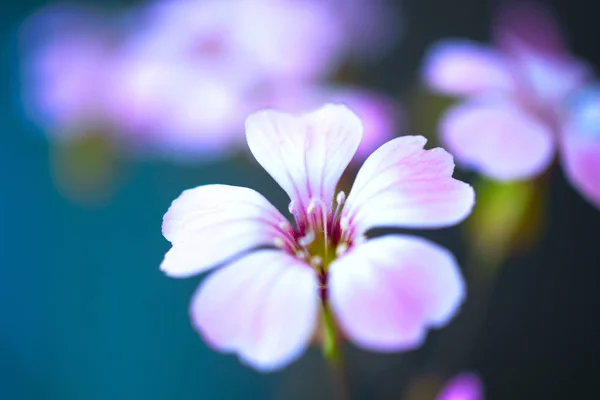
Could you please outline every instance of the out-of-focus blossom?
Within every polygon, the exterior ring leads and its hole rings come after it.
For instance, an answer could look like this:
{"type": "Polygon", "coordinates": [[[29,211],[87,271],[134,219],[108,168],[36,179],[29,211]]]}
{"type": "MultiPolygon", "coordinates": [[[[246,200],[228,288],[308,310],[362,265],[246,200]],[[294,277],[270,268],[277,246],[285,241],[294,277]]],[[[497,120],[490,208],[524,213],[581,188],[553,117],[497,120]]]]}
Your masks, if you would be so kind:
{"type": "Polygon", "coordinates": [[[437,397],[436,400],[484,400],[484,395],[483,385],[478,376],[472,373],[463,373],[456,376],[449,381],[437,397]]]}
{"type": "Polygon", "coordinates": [[[220,19],[218,14],[210,14],[210,8],[202,10],[188,10],[179,20],[176,15],[183,10],[168,8],[169,15],[149,13],[146,29],[130,35],[115,55],[112,66],[111,85],[114,91],[114,100],[110,106],[112,119],[127,132],[131,132],[142,142],[147,141],[163,152],[179,155],[216,155],[234,148],[243,130],[243,107],[248,89],[252,84],[252,75],[239,66],[235,51],[227,38],[230,26],[220,19]],[[212,15],[211,24],[201,21],[193,22],[195,15],[205,16],[212,15]],[[184,32],[184,23],[188,23],[188,32],[184,32]],[[174,24],[177,19],[182,25],[174,24]]]}
{"type": "Polygon", "coordinates": [[[98,124],[104,119],[106,72],[111,44],[110,37],[101,20],[93,11],[89,9],[57,6],[44,9],[33,15],[24,27],[22,47],[31,51],[25,55],[23,72],[24,94],[24,102],[28,113],[34,120],[49,125],[54,134],[74,134],[79,132],[73,128],[98,124]]]}
{"type": "MultiPolygon", "coordinates": [[[[242,142],[244,117],[254,110],[275,104],[270,92],[298,91],[287,96],[306,98],[310,88],[330,85],[326,82],[352,53],[378,47],[392,36],[393,24],[383,22],[391,19],[387,2],[352,1],[348,4],[313,0],[157,0],[139,8],[102,18],[88,10],[59,6],[43,9],[24,24],[22,34],[28,39],[25,44],[25,105],[42,125],[52,134],[107,131],[120,145],[172,155],[206,158],[221,155],[239,147],[242,142]],[[361,24],[373,27],[362,29],[361,38],[373,46],[350,39],[348,23],[361,16],[361,24]]],[[[322,90],[317,101],[311,101],[310,109],[326,101],[345,101],[365,111],[363,117],[377,126],[367,131],[367,138],[391,135],[393,122],[384,122],[384,114],[395,112],[373,96],[354,95],[355,88],[322,90]]],[[[359,27],[353,24],[351,31],[355,33],[359,27]]],[[[369,150],[382,142],[377,139],[369,150]]]]}
{"type": "Polygon", "coordinates": [[[571,110],[563,126],[563,133],[560,138],[562,147],[561,158],[567,177],[586,199],[600,208],[600,84],[593,84],[584,88],[573,97],[571,105],[571,110]]]}
{"type": "Polygon", "coordinates": [[[260,194],[248,188],[220,185],[208,185],[185,191],[170,207],[163,220],[163,234],[172,244],[161,265],[161,270],[171,277],[189,277],[224,264],[229,264],[207,278],[192,298],[190,313],[194,326],[210,345],[220,351],[237,354],[243,362],[263,371],[278,369],[298,358],[309,343],[318,326],[319,308],[324,316],[332,312],[345,337],[363,348],[386,352],[409,349],[421,345],[428,329],[444,326],[456,312],[464,296],[464,283],[454,258],[448,251],[426,240],[406,235],[392,235],[367,240],[364,232],[373,227],[437,228],[456,224],[470,214],[475,194],[470,186],[452,178],[453,158],[442,149],[424,150],[425,138],[417,136],[406,136],[389,141],[374,152],[364,163],[347,198],[343,192],[335,193],[337,182],[354,155],[362,136],[361,120],[344,105],[330,105],[300,116],[269,110],[256,112],[246,120],[246,134],[249,147],[256,159],[288,194],[291,200],[289,208],[295,220],[295,227],[260,194]]]}
{"type": "Polygon", "coordinates": [[[151,134],[163,152],[171,152],[180,155],[208,155],[234,149],[242,137],[244,117],[262,100],[264,88],[326,75],[339,61],[341,54],[340,31],[333,16],[322,3],[302,2],[283,0],[251,0],[219,1],[170,0],[157,2],[149,6],[141,23],[145,28],[134,32],[124,45],[115,63],[114,86],[118,94],[114,109],[123,121],[136,131],[151,134]]]}
{"type": "Polygon", "coordinates": [[[545,170],[551,163],[557,150],[561,153],[569,176],[576,187],[598,204],[593,192],[600,192],[594,173],[575,174],[569,161],[574,152],[581,154],[580,162],[586,165],[585,170],[598,167],[591,158],[573,150],[575,139],[587,135],[573,132],[581,115],[600,111],[589,111],[600,105],[592,101],[575,101],[583,96],[579,94],[589,83],[592,75],[590,66],[569,54],[550,12],[538,5],[522,2],[501,10],[495,28],[496,48],[462,40],[446,40],[434,46],[427,56],[423,72],[426,83],[433,89],[441,93],[464,97],[464,101],[451,108],[440,121],[440,133],[443,141],[461,163],[492,179],[506,181],[532,178],[545,170]],[[583,103],[588,110],[582,112],[583,103]]]}
{"type": "Polygon", "coordinates": [[[336,14],[328,7],[327,2],[317,1],[277,0],[241,0],[236,8],[235,37],[241,47],[245,49],[251,59],[256,61],[269,79],[308,79],[330,75],[339,65],[343,55],[344,38],[340,20],[336,14]]]}

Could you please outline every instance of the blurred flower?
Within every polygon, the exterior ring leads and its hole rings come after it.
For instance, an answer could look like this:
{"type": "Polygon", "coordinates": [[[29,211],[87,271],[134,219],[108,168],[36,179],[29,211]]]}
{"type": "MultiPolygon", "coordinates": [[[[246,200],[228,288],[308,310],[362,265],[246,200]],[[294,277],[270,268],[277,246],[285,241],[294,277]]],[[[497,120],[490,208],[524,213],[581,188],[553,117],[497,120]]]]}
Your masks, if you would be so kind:
{"type": "Polygon", "coordinates": [[[328,7],[327,2],[319,1],[276,0],[240,0],[236,7],[235,36],[240,46],[245,49],[250,59],[258,62],[267,79],[310,79],[330,75],[339,65],[342,59],[344,40],[341,24],[337,15],[328,7]]]}
{"type": "Polygon", "coordinates": [[[436,399],[437,400],[483,400],[484,397],[483,392],[483,386],[481,381],[474,373],[461,373],[450,380],[442,390],[436,399]]]}
{"type": "Polygon", "coordinates": [[[243,126],[242,109],[245,91],[252,85],[253,73],[250,65],[246,65],[231,39],[231,2],[207,1],[175,1],[154,3],[137,16],[129,33],[113,60],[111,81],[114,97],[111,107],[112,116],[125,131],[131,132],[142,142],[150,142],[155,149],[168,155],[183,156],[217,156],[234,148],[243,126]]]}
{"type": "Polygon", "coordinates": [[[561,158],[566,175],[583,196],[600,209],[600,84],[594,83],[585,87],[573,96],[569,114],[563,126],[563,133],[560,138],[562,147],[561,158]]]}
{"type": "Polygon", "coordinates": [[[194,326],[211,346],[221,351],[235,353],[245,362],[262,371],[278,369],[300,356],[316,331],[320,303],[325,337],[335,320],[346,336],[362,348],[385,352],[409,349],[421,345],[428,328],[444,326],[457,310],[464,296],[464,284],[454,257],[446,250],[424,239],[399,234],[366,240],[365,232],[374,227],[436,228],[457,224],[470,213],[475,198],[471,186],[452,178],[453,158],[442,149],[424,150],[425,138],[417,136],[406,136],[389,141],[374,152],[365,162],[347,199],[343,192],[335,193],[337,182],[355,153],[362,136],[362,123],[355,114],[343,105],[326,105],[316,111],[299,116],[270,110],[257,112],[246,120],[246,134],[249,147],[256,159],[287,193],[291,200],[289,208],[295,219],[294,227],[262,195],[248,188],[220,185],[208,185],[185,191],[170,207],[163,220],[163,234],[172,244],[161,265],[161,270],[171,277],[188,277],[224,264],[230,264],[208,277],[194,295],[190,308],[194,326]]]}
{"type": "Polygon", "coordinates": [[[100,18],[94,11],[86,8],[56,6],[42,9],[31,17],[23,27],[23,47],[26,52],[24,61],[23,78],[23,89],[24,101],[28,114],[35,120],[50,127],[53,134],[60,135],[68,135],[80,133],[75,127],[94,126],[104,120],[105,90],[107,79],[106,66],[110,58],[111,39],[100,18]]]}
{"type": "MultiPolygon", "coordinates": [[[[563,159],[570,159],[572,139],[581,135],[567,132],[573,127],[572,121],[582,113],[574,99],[591,78],[591,70],[588,65],[570,55],[564,45],[561,36],[549,11],[532,3],[520,2],[504,9],[498,16],[495,32],[497,47],[489,47],[463,40],[446,40],[434,46],[427,56],[423,72],[425,81],[430,87],[441,93],[465,97],[464,101],[451,108],[440,121],[440,132],[443,141],[459,162],[476,170],[489,178],[502,181],[527,179],[542,173],[551,163],[557,148],[563,153],[563,159]]],[[[590,186],[598,187],[597,172],[575,178],[576,173],[570,176],[574,185],[590,197],[590,186]]],[[[600,104],[587,101],[585,108],[595,108],[600,104]]],[[[588,168],[594,164],[585,162],[588,168]]]]}
{"type": "MultiPolygon", "coordinates": [[[[255,110],[272,104],[271,91],[296,90],[298,97],[306,97],[302,88],[322,86],[351,54],[375,50],[391,40],[395,27],[387,0],[375,2],[354,1],[350,4],[312,0],[157,0],[144,6],[104,16],[90,9],[66,5],[44,8],[27,20],[22,27],[24,41],[24,104],[31,116],[54,136],[105,132],[121,145],[136,149],[161,153],[179,158],[209,158],[225,154],[241,146],[244,117],[255,110]],[[358,43],[356,32],[359,19],[363,28],[358,43]]],[[[384,105],[373,107],[375,100],[364,102],[362,95],[353,96],[354,89],[348,88],[348,97],[356,98],[379,126],[372,129],[374,138],[388,133],[393,123],[383,122],[384,105]]],[[[337,94],[327,99],[329,91],[322,90],[317,103],[337,100],[337,94]]]]}

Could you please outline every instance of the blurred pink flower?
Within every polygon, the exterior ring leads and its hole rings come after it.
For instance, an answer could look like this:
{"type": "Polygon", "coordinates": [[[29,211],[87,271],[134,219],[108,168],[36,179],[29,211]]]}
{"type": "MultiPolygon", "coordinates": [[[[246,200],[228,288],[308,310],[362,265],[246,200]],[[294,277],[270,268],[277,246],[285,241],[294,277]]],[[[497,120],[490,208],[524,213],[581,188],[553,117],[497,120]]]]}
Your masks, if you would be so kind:
{"type": "Polygon", "coordinates": [[[437,396],[436,400],[483,400],[484,396],[483,385],[478,376],[472,373],[461,373],[450,380],[442,390],[440,394],[437,396]]]}
{"type": "Polygon", "coordinates": [[[297,80],[313,79],[331,75],[342,61],[345,39],[340,21],[334,10],[329,8],[327,2],[319,1],[275,0],[240,0],[236,12],[234,35],[239,46],[245,50],[250,58],[258,63],[266,78],[270,80],[276,79],[297,80]]]}
{"type": "MultiPolygon", "coordinates": [[[[541,173],[550,165],[557,149],[563,153],[563,159],[570,159],[572,141],[567,139],[579,136],[565,131],[573,129],[569,122],[582,112],[574,106],[572,99],[590,80],[591,70],[587,64],[571,56],[565,47],[555,22],[549,11],[534,3],[520,2],[504,9],[499,15],[495,31],[498,48],[490,47],[463,40],[448,40],[435,45],[428,54],[423,71],[425,82],[433,89],[441,93],[465,97],[464,101],[451,108],[440,121],[440,132],[443,141],[458,161],[493,179],[504,180],[528,179],[541,173]]],[[[598,186],[592,174],[570,174],[573,184],[585,193],[583,187],[598,186]]],[[[586,155],[586,165],[591,168],[594,164],[586,155]]],[[[594,103],[586,107],[596,107],[600,104],[594,103]]]]}
{"type": "Polygon", "coordinates": [[[256,72],[232,37],[233,28],[232,13],[235,9],[233,1],[215,1],[170,0],[153,3],[136,15],[131,31],[115,56],[112,64],[111,85],[115,99],[110,106],[113,119],[128,132],[133,132],[141,142],[149,142],[160,152],[180,158],[200,156],[204,158],[218,156],[235,148],[243,136],[243,117],[249,111],[244,108],[247,92],[255,83],[256,72]]]}
{"type": "Polygon", "coordinates": [[[105,101],[106,69],[111,43],[108,31],[104,29],[100,18],[89,9],[58,6],[41,9],[29,18],[22,27],[22,47],[24,52],[22,80],[23,84],[23,99],[27,112],[34,120],[50,126],[53,133],[60,135],[79,133],[72,127],[97,124],[102,121],[105,101]]]}
{"type": "Polygon", "coordinates": [[[269,110],[256,112],[246,120],[246,134],[249,147],[256,159],[287,193],[291,200],[289,208],[295,219],[295,227],[260,194],[248,188],[223,185],[208,185],[185,191],[170,207],[163,220],[163,234],[172,244],[161,265],[161,270],[171,277],[187,277],[227,264],[204,281],[191,302],[190,313],[194,326],[211,346],[220,351],[237,354],[242,361],[262,371],[278,369],[298,358],[310,342],[317,327],[319,307],[330,308],[345,336],[364,349],[387,352],[409,349],[422,344],[428,328],[444,326],[456,312],[464,296],[464,284],[454,257],[446,250],[424,239],[398,234],[366,240],[365,232],[374,227],[436,228],[456,224],[470,213],[475,198],[471,186],[452,178],[453,158],[442,149],[424,150],[425,138],[417,136],[400,137],[384,144],[366,160],[347,199],[343,192],[335,194],[336,184],[356,151],[362,136],[361,120],[344,105],[330,105],[300,116],[269,110]]]}
{"type": "MultiPolygon", "coordinates": [[[[46,8],[32,16],[23,26],[24,48],[24,105],[30,115],[53,135],[94,132],[112,135],[111,139],[130,148],[186,159],[203,159],[221,156],[242,146],[244,117],[268,104],[279,108],[270,92],[296,91],[285,96],[314,100],[298,102],[298,110],[311,109],[327,101],[347,102],[357,109],[367,127],[365,144],[357,153],[363,156],[393,134],[395,110],[383,96],[360,93],[354,88],[317,91],[311,88],[323,86],[323,79],[331,76],[354,49],[348,42],[346,14],[331,2],[286,0],[157,0],[142,7],[104,17],[91,10],[67,5],[46,8]]],[[[373,11],[383,9],[384,2],[373,3],[373,11]]],[[[353,2],[366,14],[370,6],[353,2]]]]}
{"type": "Polygon", "coordinates": [[[571,102],[571,110],[562,127],[563,132],[560,138],[562,163],[566,175],[570,181],[585,198],[600,209],[600,84],[595,83],[588,86],[576,93],[571,102]]]}

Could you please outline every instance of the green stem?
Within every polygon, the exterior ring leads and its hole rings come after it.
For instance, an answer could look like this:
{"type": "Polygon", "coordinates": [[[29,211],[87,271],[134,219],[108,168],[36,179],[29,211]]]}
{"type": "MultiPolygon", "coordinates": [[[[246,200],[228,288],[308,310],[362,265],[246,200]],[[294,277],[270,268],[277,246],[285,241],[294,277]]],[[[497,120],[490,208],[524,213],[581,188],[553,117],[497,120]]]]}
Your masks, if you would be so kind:
{"type": "Polygon", "coordinates": [[[328,365],[332,380],[332,384],[335,399],[344,400],[349,398],[346,384],[342,351],[339,341],[339,336],[336,324],[330,309],[327,305],[323,304],[321,316],[322,320],[323,355],[325,360],[328,365]]]}

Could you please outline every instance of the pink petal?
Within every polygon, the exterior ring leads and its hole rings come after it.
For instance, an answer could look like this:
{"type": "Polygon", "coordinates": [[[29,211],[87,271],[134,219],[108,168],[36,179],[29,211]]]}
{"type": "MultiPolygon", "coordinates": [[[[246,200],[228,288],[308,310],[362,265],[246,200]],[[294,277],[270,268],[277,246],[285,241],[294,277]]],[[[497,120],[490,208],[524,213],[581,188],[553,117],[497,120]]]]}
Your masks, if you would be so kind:
{"type": "Polygon", "coordinates": [[[345,106],[328,104],[316,111],[299,116],[271,110],[260,111],[247,118],[246,125],[247,140],[251,151],[256,159],[300,207],[305,210],[312,199],[319,198],[329,206],[333,198],[337,182],[355,153],[362,136],[362,124],[358,117],[345,106]]]}
{"type": "Polygon", "coordinates": [[[600,88],[592,87],[579,94],[570,116],[565,125],[562,137],[562,151],[561,156],[565,172],[570,181],[581,193],[587,199],[600,209],[600,88]]]}
{"type": "Polygon", "coordinates": [[[463,373],[458,375],[448,382],[441,393],[436,398],[436,400],[483,400],[483,385],[480,379],[474,373],[463,373]]]}
{"type": "Polygon", "coordinates": [[[266,250],[256,252],[209,276],[195,294],[190,306],[190,313],[194,326],[210,345],[219,351],[236,353],[242,361],[261,371],[271,371],[282,367],[298,358],[307,346],[315,329],[319,304],[318,285],[314,271],[298,259],[280,251],[266,250]]]}
{"type": "Polygon", "coordinates": [[[460,104],[447,112],[440,122],[440,132],[443,142],[459,162],[473,168],[482,174],[497,180],[508,180],[527,179],[537,175],[547,168],[553,158],[554,146],[550,129],[531,115],[513,105],[498,101],[499,102],[482,103],[472,102],[460,104]]]}
{"type": "Polygon", "coordinates": [[[425,60],[423,71],[423,78],[428,86],[439,92],[452,95],[471,95],[487,91],[497,91],[510,92],[514,91],[516,83],[507,61],[502,54],[488,47],[473,42],[462,40],[446,40],[435,45],[429,50],[425,60]]]}
{"type": "Polygon", "coordinates": [[[344,333],[360,347],[377,351],[397,351],[419,346],[424,339],[428,328],[444,326],[456,312],[464,297],[464,283],[454,257],[445,249],[421,238],[407,236],[393,235],[370,240],[353,248],[339,260],[333,262],[330,268],[329,287],[331,306],[344,333]]]}
{"type": "Polygon", "coordinates": [[[512,1],[500,9],[496,17],[495,28],[495,35],[496,41],[501,48],[515,59],[515,68],[523,82],[535,96],[533,100],[545,103],[561,101],[567,95],[587,80],[592,74],[591,68],[585,63],[572,57],[568,52],[564,38],[553,13],[546,7],[539,2],[529,1],[512,1]]]}
{"type": "Polygon", "coordinates": [[[107,66],[110,62],[110,36],[103,20],[94,10],[79,6],[55,4],[37,11],[24,22],[20,30],[20,34],[23,47],[23,98],[24,106],[31,117],[51,128],[53,134],[63,134],[83,131],[72,127],[89,126],[104,118],[106,95],[107,66]]]}
{"type": "Polygon", "coordinates": [[[348,220],[359,234],[370,228],[387,226],[412,227],[440,227],[456,224],[470,214],[474,201],[474,192],[470,186],[452,178],[454,164],[451,155],[441,148],[423,150],[426,139],[420,136],[405,136],[390,141],[379,148],[367,159],[358,174],[343,211],[342,217],[348,220]]]}
{"type": "Polygon", "coordinates": [[[515,56],[515,64],[519,71],[520,76],[526,86],[532,93],[532,100],[544,104],[548,104],[552,106],[560,106],[565,97],[571,94],[587,82],[592,74],[590,66],[583,62],[566,55],[562,56],[546,55],[538,52],[534,49],[526,47],[522,47],[520,52],[515,56]]]}
{"type": "Polygon", "coordinates": [[[163,235],[174,245],[167,253],[160,267],[167,275],[175,277],[185,277],[200,273],[246,250],[265,245],[273,245],[276,237],[286,238],[280,227],[289,223],[261,194],[247,188],[224,185],[207,185],[184,191],[172,204],[163,219],[163,235]]]}

